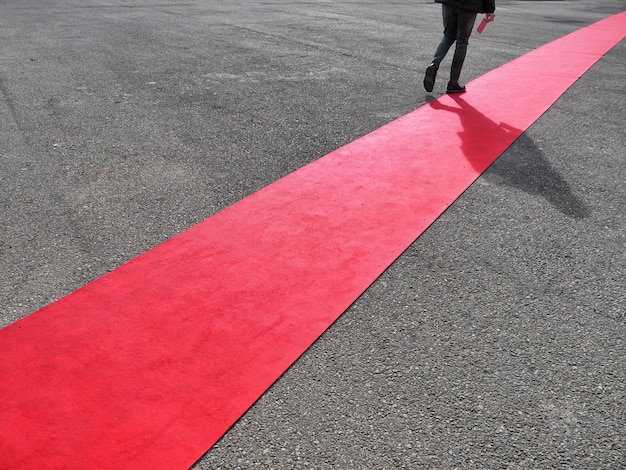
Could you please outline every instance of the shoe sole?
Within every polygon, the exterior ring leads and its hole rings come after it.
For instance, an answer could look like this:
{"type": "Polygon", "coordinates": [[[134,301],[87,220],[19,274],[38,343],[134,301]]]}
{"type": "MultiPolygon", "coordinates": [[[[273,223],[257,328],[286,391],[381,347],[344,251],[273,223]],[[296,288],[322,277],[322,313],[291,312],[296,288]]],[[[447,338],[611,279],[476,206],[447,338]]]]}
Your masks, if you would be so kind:
{"type": "Polygon", "coordinates": [[[466,91],[466,89],[464,88],[462,89],[457,90],[455,89],[449,89],[445,92],[448,94],[456,94],[465,93],[466,91]]]}

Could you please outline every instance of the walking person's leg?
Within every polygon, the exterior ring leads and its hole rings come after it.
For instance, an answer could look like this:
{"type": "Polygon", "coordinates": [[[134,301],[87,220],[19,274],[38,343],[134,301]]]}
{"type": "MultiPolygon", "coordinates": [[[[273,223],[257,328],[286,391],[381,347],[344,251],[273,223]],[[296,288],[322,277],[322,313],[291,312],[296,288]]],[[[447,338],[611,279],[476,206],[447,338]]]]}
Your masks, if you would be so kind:
{"type": "Polygon", "coordinates": [[[446,4],[442,4],[442,14],[444,30],[444,35],[437,48],[434,55],[433,62],[438,67],[439,65],[446,55],[450,48],[457,38],[457,32],[459,27],[457,15],[458,10],[446,4]]]}
{"type": "Polygon", "coordinates": [[[427,68],[424,80],[424,87],[430,93],[433,89],[435,80],[438,69],[441,62],[444,58],[452,45],[455,41],[458,27],[456,14],[454,9],[446,4],[442,4],[442,15],[444,30],[444,35],[439,44],[435,52],[432,63],[427,68]]]}
{"type": "Polygon", "coordinates": [[[477,14],[471,11],[461,10],[457,15],[456,45],[451,67],[450,78],[447,89],[447,93],[460,93],[465,91],[465,87],[458,83],[466,55],[470,36],[474,26],[477,14]]]}

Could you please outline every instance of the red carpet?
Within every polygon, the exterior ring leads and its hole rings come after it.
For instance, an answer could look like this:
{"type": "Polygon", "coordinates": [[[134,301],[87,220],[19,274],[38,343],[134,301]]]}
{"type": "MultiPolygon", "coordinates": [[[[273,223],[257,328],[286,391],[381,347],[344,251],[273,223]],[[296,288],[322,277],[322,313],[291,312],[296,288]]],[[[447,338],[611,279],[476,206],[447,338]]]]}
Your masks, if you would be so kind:
{"type": "Polygon", "coordinates": [[[623,12],[538,49],[468,84],[469,93],[456,98],[444,97],[336,151],[269,186],[71,294],[0,331],[0,460],[3,468],[18,469],[183,469],[191,466],[328,327],[497,157],[596,61],[625,36],[626,16],[623,12]]]}

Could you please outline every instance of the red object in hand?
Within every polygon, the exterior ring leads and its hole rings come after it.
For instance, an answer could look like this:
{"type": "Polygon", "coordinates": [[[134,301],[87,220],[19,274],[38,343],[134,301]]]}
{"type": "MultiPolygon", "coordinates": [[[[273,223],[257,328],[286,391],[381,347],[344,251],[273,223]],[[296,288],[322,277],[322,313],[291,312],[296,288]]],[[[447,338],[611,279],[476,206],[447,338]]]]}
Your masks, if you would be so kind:
{"type": "Polygon", "coordinates": [[[492,14],[487,14],[483,19],[479,25],[477,29],[477,32],[481,35],[485,28],[488,23],[494,20],[494,15],[492,14]]]}

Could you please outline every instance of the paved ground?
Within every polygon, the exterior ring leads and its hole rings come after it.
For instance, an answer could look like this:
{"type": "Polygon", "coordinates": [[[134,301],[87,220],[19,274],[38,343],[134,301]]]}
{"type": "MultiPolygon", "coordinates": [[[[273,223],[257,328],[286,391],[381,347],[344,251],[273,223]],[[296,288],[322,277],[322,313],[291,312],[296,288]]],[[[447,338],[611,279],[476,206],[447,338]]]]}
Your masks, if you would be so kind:
{"type": "MultiPolygon", "coordinates": [[[[355,303],[198,464],[195,468],[626,468],[626,368],[624,166],[626,96],[623,90],[626,43],[621,43],[592,68],[521,138],[355,303]]],[[[431,98],[421,87],[422,74],[441,35],[440,7],[425,1],[232,1],[0,0],[0,212],[3,224],[0,240],[0,327],[9,324],[301,166],[422,105],[431,98]]],[[[549,41],[626,8],[625,0],[504,1],[498,1],[496,23],[472,40],[463,79],[468,81],[549,41]]]]}

